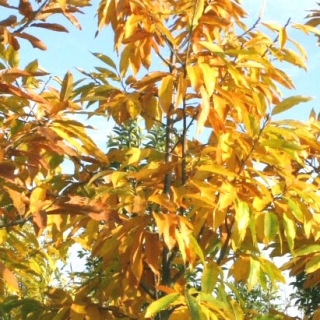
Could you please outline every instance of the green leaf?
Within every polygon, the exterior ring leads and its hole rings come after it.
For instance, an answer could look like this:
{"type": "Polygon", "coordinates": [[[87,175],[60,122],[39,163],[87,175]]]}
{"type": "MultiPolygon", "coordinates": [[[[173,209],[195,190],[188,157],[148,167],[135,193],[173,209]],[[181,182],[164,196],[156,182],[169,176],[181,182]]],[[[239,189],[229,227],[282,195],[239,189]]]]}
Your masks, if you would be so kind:
{"type": "Polygon", "coordinates": [[[153,302],[148,306],[145,314],[145,318],[149,318],[152,317],[159,312],[168,308],[172,302],[173,303],[176,299],[177,300],[180,295],[179,293],[171,293],[153,302]]]}
{"type": "Polygon", "coordinates": [[[248,287],[249,292],[250,291],[258,284],[260,275],[260,262],[254,258],[252,256],[250,259],[250,268],[249,275],[247,283],[248,287]]]}
{"type": "Polygon", "coordinates": [[[186,290],[185,293],[186,300],[190,315],[192,320],[200,320],[199,312],[198,307],[197,301],[195,299],[189,292],[190,291],[186,290]]]}
{"type": "Polygon", "coordinates": [[[202,250],[197,241],[193,235],[191,235],[189,236],[190,242],[191,242],[196,253],[199,257],[200,259],[203,264],[205,263],[204,255],[202,250]]]}
{"type": "Polygon", "coordinates": [[[202,292],[209,294],[211,294],[212,293],[217,281],[219,273],[220,273],[219,267],[215,262],[211,261],[210,261],[205,265],[201,281],[201,284],[202,292]]]}
{"type": "Polygon", "coordinates": [[[271,212],[266,212],[264,215],[264,236],[268,243],[273,240],[276,235],[278,232],[279,228],[278,219],[275,213],[271,212]]]}
{"type": "Polygon", "coordinates": [[[294,221],[285,213],[283,215],[283,220],[284,224],[285,234],[288,244],[289,248],[291,252],[293,251],[295,236],[296,238],[296,232],[295,228],[296,228],[294,221]]]}
{"type": "Polygon", "coordinates": [[[293,96],[286,99],[285,99],[281,102],[275,106],[272,112],[272,115],[275,115],[283,112],[290,109],[296,105],[303,102],[307,102],[313,99],[310,97],[298,95],[299,96],[293,96]]]}

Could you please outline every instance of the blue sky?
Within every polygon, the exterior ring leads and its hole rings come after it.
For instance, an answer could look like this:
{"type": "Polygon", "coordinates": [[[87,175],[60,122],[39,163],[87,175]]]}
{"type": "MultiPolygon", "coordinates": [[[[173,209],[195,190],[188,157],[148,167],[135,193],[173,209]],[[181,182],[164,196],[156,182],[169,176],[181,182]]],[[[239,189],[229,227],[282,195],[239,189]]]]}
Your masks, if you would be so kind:
{"type": "MultiPolygon", "coordinates": [[[[98,37],[94,38],[97,26],[95,14],[96,7],[99,1],[93,1],[94,5],[91,7],[82,9],[86,14],[77,16],[82,26],[82,31],[77,30],[67,19],[58,18],[52,18],[50,22],[59,22],[69,29],[70,33],[62,33],[52,32],[38,28],[31,28],[27,31],[40,38],[46,43],[48,50],[43,52],[33,48],[25,41],[21,40],[22,47],[21,54],[21,66],[23,67],[29,62],[35,59],[39,60],[40,65],[54,75],[62,77],[69,69],[74,75],[76,79],[81,77],[75,67],[80,67],[86,71],[93,70],[95,66],[100,65],[99,61],[90,54],[90,52],[100,52],[111,56],[116,59],[116,55],[113,52],[113,34],[107,29],[102,30],[98,37]]],[[[296,86],[296,90],[292,91],[282,90],[284,97],[301,94],[314,97],[313,101],[299,105],[285,113],[280,115],[281,118],[293,118],[301,120],[307,120],[312,107],[318,113],[320,109],[318,94],[319,90],[318,87],[320,71],[320,48],[316,44],[316,39],[313,35],[307,36],[303,34],[299,31],[295,31],[290,28],[288,30],[290,36],[299,41],[305,48],[308,54],[308,71],[294,67],[284,63],[279,67],[284,69],[293,80],[296,86]]],[[[274,21],[284,25],[290,16],[293,22],[303,22],[303,18],[307,15],[306,9],[316,9],[317,5],[315,0],[266,0],[262,21],[274,21]]],[[[242,0],[243,4],[248,13],[248,18],[245,23],[250,26],[255,22],[259,14],[263,0],[242,0]]],[[[8,14],[7,10],[1,7],[0,16],[0,20],[6,18],[8,14]]],[[[99,127],[98,123],[95,124],[99,127]]]]}

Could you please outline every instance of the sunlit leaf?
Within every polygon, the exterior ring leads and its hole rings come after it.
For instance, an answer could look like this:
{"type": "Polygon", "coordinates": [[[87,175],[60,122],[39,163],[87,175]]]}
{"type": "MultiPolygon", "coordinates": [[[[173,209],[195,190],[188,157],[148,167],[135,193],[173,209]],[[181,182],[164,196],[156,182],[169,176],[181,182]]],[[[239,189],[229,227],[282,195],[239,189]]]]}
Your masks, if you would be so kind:
{"type": "Polygon", "coordinates": [[[147,308],[145,315],[146,319],[155,315],[159,312],[166,309],[175,301],[179,298],[180,294],[178,293],[172,293],[167,295],[157,300],[152,302],[147,308]]]}
{"type": "Polygon", "coordinates": [[[276,105],[272,111],[272,115],[275,115],[281,113],[290,109],[300,103],[307,102],[311,100],[312,100],[312,98],[304,96],[295,96],[284,99],[283,101],[276,105]]]}

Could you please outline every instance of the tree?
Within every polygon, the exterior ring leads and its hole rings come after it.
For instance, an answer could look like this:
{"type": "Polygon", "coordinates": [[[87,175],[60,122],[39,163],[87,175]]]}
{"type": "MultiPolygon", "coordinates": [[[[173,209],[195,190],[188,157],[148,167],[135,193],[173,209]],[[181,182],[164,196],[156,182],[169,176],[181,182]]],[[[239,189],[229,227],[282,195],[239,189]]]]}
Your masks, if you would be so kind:
{"type": "Polygon", "coordinates": [[[306,277],[307,278],[305,273],[301,273],[296,276],[296,280],[290,284],[295,288],[295,292],[291,294],[291,299],[295,299],[295,303],[299,308],[299,309],[303,311],[307,319],[312,319],[319,305],[319,285],[312,285],[306,281],[306,277]]]}
{"type": "MultiPolygon", "coordinates": [[[[292,256],[284,267],[293,275],[305,271],[315,287],[320,281],[319,262],[319,219],[318,168],[320,124],[313,110],[307,123],[290,120],[277,121],[274,116],[311,99],[304,96],[281,97],[279,86],[294,89],[293,83],[277,62],[284,62],[305,69],[306,53],[300,44],[286,35],[289,27],[318,35],[316,10],[305,25],[288,23],[284,26],[261,22],[262,16],[250,27],[244,26],[245,11],[238,1],[225,0],[209,1],[176,1],[102,0],[98,6],[98,33],[105,25],[114,35],[114,47],[119,56],[118,62],[101,53],[94,53],[102,65],[93,72],[81,71],[85,78],[76,81],[69,71],[61,81],[59,88],[49,86],[39,78],[46,76],[36,60],[21,69],[18,62],[20,40],[26,40],[39,49],[45,49],[44,42],[29,33],[32,27],[57,32],[67,31],[63,25],[46,21],[61,14],[78,27],[75,14],[90,1],[35,1],[21,0],[17,8],[4,0],[0,5],[15,12],[0,23],[2,37],[0,49],[1,63],[0,98],[2,127],[0,138],[1,216],[1,296],[0,307],[5,319],[120,319],[244,319],[244,308],[230,292],[230,282],[244,283],[250,292],[258,285],[266,290],[285,280],[281,270],[260,252],[269,247],[272,256],[292,256]],[[131,143],[131,138],[118,149],[110,147],[106,154],[98,148],[87,132],[91,128],[67,115],[78,113],[112,118],[119,127],[141,117],[145,123],[141,132],[163,132],[164,145],[131,143]],[[67,258],[75,243],[81,246],[81,255],[86,257],[87,268],[64,282],[63,270],[56,267],[58,260],[68,264],[67,258]],[[66,160],[72,163],[72,173],[61,170],[66,160]],[[35,282],[41,282],[36,291],[28,291],[35,282]]],[[[286,317],[275,311],[268,318],[286,317]]]]}

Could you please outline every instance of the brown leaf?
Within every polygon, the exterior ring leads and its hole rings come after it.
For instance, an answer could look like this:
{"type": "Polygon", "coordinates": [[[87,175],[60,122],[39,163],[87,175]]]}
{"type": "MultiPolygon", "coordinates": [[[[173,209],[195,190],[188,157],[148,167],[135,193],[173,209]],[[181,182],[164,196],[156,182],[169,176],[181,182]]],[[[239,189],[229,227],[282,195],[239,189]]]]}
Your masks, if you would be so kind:
{"type": "Polygon", "coordinates": [[[18,10],[19,8],[19,13],[24,16],[28,19],[32,19],[34,13],[31,5],[29,1],[27,0],[20,0],[18,10]]]}
{"type": "Polygon", "coordinates": [[[45,44],[42,41],[35,37],[29,34],[25,33],[15,33],[14,35],[17,37],[25,39],[29,41],[34,48],[39,48],[37,49],[44,50],[44,52],[47,48],[45,44]]]}
{"type": "Polygon", "coordinates": [[[67,32],[68,34],[68,30],[63,26],[59,24],[53,23],[35,23],[31,24],[32,27],[36,27],[43,28],[58,32],[67,32]]]}
{"type": "Polygon", "coordinates": [[[11,26],[17,22],[17,17],[14,15],[10,15],[9,17],[5,19],[0,21],[0,25],[3,26],[11,26]]]}
{"type": "Polygon", "coordinates": [[[4,93],[11,94],[18,97],[28,99],[37,102],[47,104],[48,102],[44,99],[41,96],[30,93],[27,93],[23,91],[19,88],[9,84],[1,83],[0,84],[0,92],[4,93]]]}
{"type": "Polygon", "coordinates": [[[14,172],[16,168],[14,164],[11,162],[3,162],[1,163],[0,164],[0,176],[5,178],[9,180],[14,180],[15,177],[14,172]]]}

